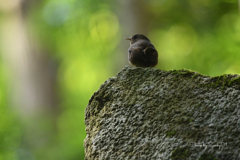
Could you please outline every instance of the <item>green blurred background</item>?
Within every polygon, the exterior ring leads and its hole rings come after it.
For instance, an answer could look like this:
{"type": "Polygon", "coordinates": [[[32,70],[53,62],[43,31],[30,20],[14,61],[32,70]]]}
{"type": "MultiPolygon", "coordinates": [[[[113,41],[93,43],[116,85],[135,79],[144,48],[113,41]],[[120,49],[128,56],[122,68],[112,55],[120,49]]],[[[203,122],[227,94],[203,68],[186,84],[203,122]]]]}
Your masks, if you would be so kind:
{"type": "Polygon", "coordinates": [[[0,7],[0,132],[0,160],[84,160],[84,149],[83,144],[85,136],[84,110],[91,96],[105,80],[116,75],[124,66],[128,64],[127,53],[129,42],[122,39],[137,33],[141,33],[148,36],[159,52],[159,63],[157,68],[166,70],[186,68],[211,76],[215,76],[223,74],[236,74],[240,73],[239,61],[240,57],[240,18],[237,0],[136,0],[47,0],[0,0],[0,7]]]}

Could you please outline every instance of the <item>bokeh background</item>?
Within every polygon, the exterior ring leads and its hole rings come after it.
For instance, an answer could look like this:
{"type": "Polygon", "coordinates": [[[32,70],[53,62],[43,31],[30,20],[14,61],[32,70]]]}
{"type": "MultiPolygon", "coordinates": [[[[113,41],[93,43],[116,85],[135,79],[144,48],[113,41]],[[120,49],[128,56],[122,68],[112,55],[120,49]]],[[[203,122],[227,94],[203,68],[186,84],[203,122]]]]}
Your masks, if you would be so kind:
{"type": "Polygon", "coordinates": [[[0,144],[0,160],[84,160],[84,149],[83,144],[85,136],[84,110],[91,96],[105,80],[116,75],[124,66],[128,64],[127,53],[129,42],[122,39],[137,33],[141,33],[148,36],[159,52],[159,63],[157,67],[164,70],[179,69],[184,68],[193,70],[205,75],[214,76],[225,74],[240,74],[240,18],[238,0],[232,0],[116,0],[0,0],[0,7],[0,144]]]}

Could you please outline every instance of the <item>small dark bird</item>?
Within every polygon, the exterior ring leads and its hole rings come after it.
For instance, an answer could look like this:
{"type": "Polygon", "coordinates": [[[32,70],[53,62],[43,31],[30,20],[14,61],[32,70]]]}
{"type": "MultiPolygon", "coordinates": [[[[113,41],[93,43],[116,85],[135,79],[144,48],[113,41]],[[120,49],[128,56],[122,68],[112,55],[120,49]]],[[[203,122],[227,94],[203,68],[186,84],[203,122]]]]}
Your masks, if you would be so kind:
{"type": "Polygon", "coordinates": [[[128,50],[128,59],[130,64],[137,67],[153,67],[157,65],[158,61],[158,53],[154,46],[147,37],[141,34],[136,34],[131,37],[123,38],[126,40],[130,40],[130,46],[128,50]]]}

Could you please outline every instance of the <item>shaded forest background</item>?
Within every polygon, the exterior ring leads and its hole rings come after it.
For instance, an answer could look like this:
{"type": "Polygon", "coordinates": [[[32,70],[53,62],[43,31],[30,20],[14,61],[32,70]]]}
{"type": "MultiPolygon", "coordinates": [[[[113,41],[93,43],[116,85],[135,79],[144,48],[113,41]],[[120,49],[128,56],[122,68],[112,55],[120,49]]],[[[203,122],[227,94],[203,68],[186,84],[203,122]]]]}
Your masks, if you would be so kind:
{"type": "Polygon", "coordinates": [[[216,1],[202,0],[117,0],[104,0],[100,1],[90,0],[1,0],[0,5],[0,140],[0,159],[9,160],[29,160],[42,159],[75,160],[84,159],[83,141],[85,137],[84,110],[91,96],[105,80],[117,74],[124,66],[128,64],[127,53],[129,42],[122,39],[137,33],[141,33],[148,36],[159,52],[159,63],[157,67],[165,70],[185,68],[193,70],[206,75],[215,76],[223,74],[240,74],[240,18],[237,0],[220,0],[216,1]]]}

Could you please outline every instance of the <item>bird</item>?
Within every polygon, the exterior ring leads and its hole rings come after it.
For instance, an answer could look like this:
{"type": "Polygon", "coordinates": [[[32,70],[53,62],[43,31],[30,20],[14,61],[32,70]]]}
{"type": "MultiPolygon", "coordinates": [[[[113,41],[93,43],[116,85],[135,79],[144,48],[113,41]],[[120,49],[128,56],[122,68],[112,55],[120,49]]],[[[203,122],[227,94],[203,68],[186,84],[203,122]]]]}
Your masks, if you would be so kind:
{"type": "Polygon", "coordinates": [[[128,59],[130,64],[136,67],[144,67],[142,68],[149,67],[155,67],[158,63],[158,53],[154,46],[146,36],[141,34],[136,34],[131,37],[127,37],[123,39],[128,40],[130,40],[130,46],[128,50],[128,59]]]}

